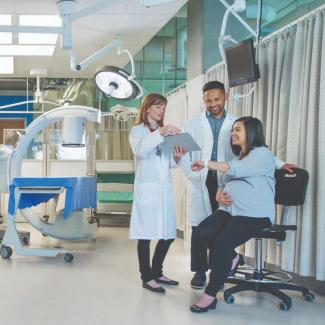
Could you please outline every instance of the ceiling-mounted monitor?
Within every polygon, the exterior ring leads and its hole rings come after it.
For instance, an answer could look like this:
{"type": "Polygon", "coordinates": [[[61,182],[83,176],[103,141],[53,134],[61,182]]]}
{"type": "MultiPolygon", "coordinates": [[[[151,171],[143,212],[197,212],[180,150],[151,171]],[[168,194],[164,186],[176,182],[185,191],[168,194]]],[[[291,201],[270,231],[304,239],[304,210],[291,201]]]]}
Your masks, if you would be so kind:
{"type": "Polygon", "coordinates": [[[253,40],[254,39],[250,38],[242,42],[234,45],[225,49],[225,53],[228,73],[229,85],[231,87],[242,85],[253,82],[259,79],[260,75],[258,66],[255,61],[255,52],[254,47],[253,40]]]}

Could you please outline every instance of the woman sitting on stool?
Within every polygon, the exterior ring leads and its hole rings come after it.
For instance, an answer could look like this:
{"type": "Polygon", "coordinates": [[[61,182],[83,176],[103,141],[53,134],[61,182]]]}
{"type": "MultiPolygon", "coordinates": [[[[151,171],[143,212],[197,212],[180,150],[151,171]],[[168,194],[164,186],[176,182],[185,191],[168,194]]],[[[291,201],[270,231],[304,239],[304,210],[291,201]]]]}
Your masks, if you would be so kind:
{"type": "Polygon", "coordinates": [[[211,267],[210,280],[204,292],[197,303],[191,306],[191,311],[199,313],[208,311],[210,309],[215,309],[217,301],[216,295],[222,286],[231,269],[234,249],[254,237],[257,232],[271,225],[274,220],[275,214],[274,196],[275,192],[275,181],[274,177],[275,165],[273,153],[266,147],[262,123],[257,119],[252,117],[242,117],[235,121],[231,133],[231,144],[233,152],[238,158],[225,163],[210,161],[206,163],[200,161],[192,163],[192,169],[196,171],[205,167],[225,173],[223,178],[224,187],[218,191],[217,198],[220,205],[219,209],[198,225],[198,238],[206,245],[210,247],[211,267]]]}

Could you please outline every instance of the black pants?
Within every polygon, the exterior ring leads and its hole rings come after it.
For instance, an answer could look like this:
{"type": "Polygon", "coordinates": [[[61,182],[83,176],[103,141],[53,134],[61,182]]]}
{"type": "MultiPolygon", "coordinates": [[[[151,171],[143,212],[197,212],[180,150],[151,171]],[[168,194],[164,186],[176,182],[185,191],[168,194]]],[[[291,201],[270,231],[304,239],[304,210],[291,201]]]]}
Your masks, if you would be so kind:
{"type": "Polygon", "coordinates": [[[138,240],[138,244],[137,249],[138,253],[139,265],[141,275],[141,279],[145,282],[161,277],[163,274],[163,263],[169,248],[174,239],[170,239],[168,240],[159,240],[156,246],[154,254],[152,260],[152,267],[150,267],[150,240],[138,240]]]}
{"type": "MultiPolygon", "coordinates": [[[[203,245],[197,238],[197,233],[196,235],[197,227],[195,226],[192,227],[191,246],[191,272],[206,272],[208,269],[208,264],[207,247],[203,245]]],[[[208,190],[209,196],[212,212],[218,209],[219,206],[216,200],[216,196],[218,189],[218,185],[217,172],[209,170],[207,175],[206,184],[208,190]]]]}
{"type": "Polygon", "coordinates": [[[219,205],[217,201],[216,200],[216,196],[218,189],[218,183],[217,172],[212,170],[209,170],[207,176],[206,182],[206,186],[208,190],[212,213],[218,209],[219,205]]]}
{"type": "Polygon", "coordinates": [[[222,286],[230,271],[232,263],[234,249],[251,239],[259,231],[271,225],[270,218],[257,218],[241,216],[233,216],[221,210],[218,210],[198,225],[197,230],[197,235],[202,244],[208,246],[210,249],[211,254],[210,267],[211,267],[210,278],[208,285],[204,292],[211,296],[215,296],[222,286]]]}

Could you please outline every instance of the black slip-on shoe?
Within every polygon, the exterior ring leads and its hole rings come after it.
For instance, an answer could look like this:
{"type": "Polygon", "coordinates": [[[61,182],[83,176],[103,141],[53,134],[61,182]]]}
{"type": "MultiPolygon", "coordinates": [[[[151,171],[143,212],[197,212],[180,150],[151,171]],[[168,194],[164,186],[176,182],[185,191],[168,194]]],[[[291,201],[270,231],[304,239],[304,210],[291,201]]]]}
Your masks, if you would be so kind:
{"type": "Polygon", "coordinates": [[[211,305],[210,303],[207,307],[200,307],[196,305],[195,304],[190,307],[190,310],[195,313],[201,313],[206,312],[211,309],[216,309],[217,300],[216,298],[212,301],[211,305]]]}
{"type": "Polygon", "coordinates": [[[153,287],[146,283],[143,283],[143,288],[147,289],[154,292],[161,293],[165,293],[166,290],[162,287],[153,287]]]}
{"type": "Polygon", "coordinates": [[[154,280],[158,283],[169,285],[173,285],[176,286],[180,283],[177,281],[173,280],[169,279],[171,280],[166,280],[157,278],[157,279],[154,280]]]}

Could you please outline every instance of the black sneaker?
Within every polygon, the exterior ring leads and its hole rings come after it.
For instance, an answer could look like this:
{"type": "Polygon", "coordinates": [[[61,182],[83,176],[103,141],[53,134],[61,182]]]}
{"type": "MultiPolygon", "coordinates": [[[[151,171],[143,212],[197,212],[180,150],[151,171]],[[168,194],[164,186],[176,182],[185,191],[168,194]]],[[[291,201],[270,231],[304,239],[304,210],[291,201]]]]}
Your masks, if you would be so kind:
{"type": "Polygon", "coordinates": [[[194,276],[191,281],[191,287],[195,289],[201,289],[205,287],[206,283],[206,276],[205,272],[196,272],[194,276]]]}

